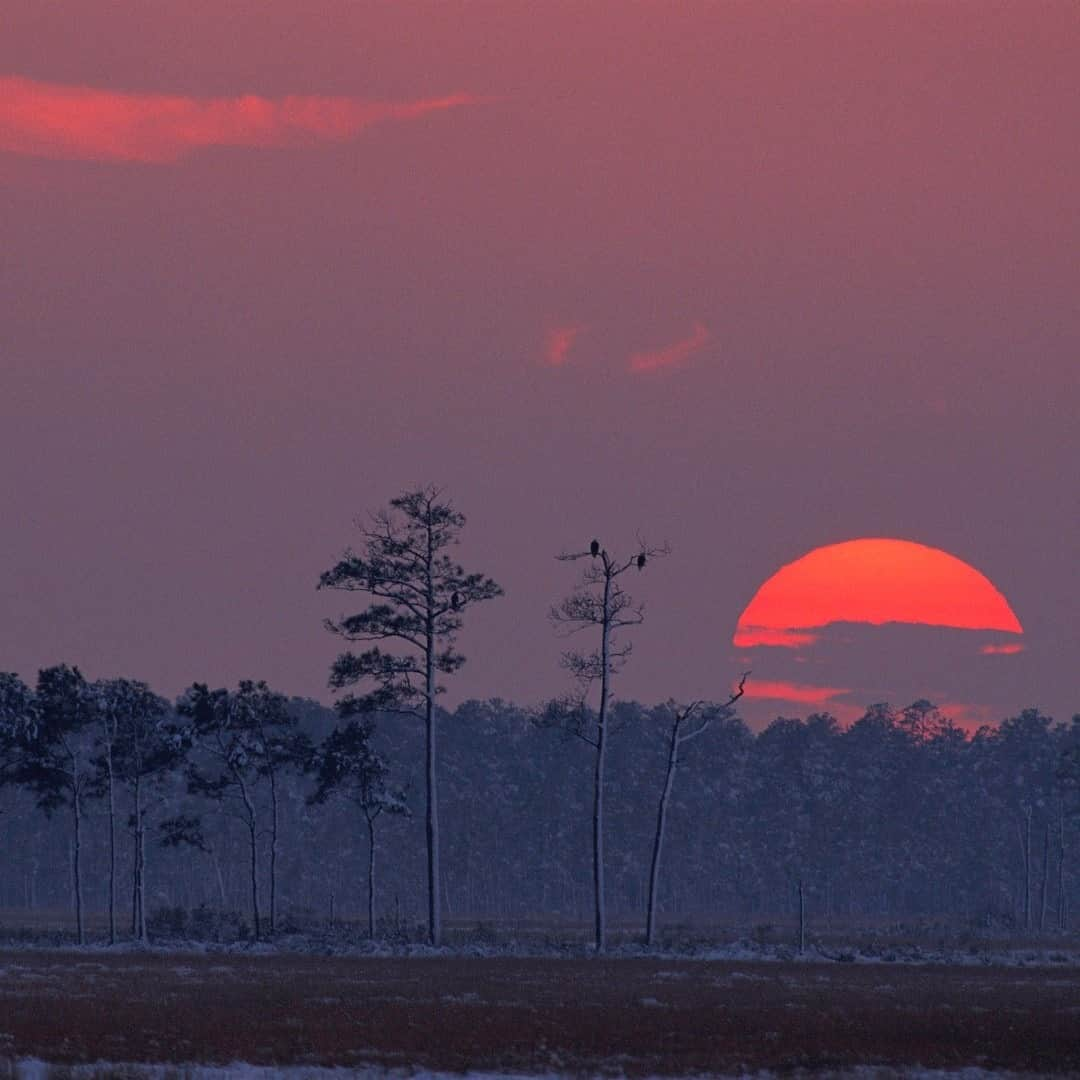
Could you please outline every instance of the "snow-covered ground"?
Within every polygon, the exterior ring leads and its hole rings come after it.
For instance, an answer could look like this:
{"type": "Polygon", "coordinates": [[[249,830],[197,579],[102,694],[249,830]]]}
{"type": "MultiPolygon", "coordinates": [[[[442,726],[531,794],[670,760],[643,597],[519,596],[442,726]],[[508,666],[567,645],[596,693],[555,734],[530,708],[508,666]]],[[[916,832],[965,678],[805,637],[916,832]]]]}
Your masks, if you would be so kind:
{"type": "MultiPolygon", "coordinates": [[[[1080,934],[1064,938],[1058,947],[1003,948],[991,939],[958,945],[853,943],[849,946],[809,944],[801,954],[793,946],[744,940],[721,945],[700,945],[666,949],[629,945],[611,945],[604,954],[607,959],[632,958],[714,961],[832,963],[981,966],[1007,966],[1080,967],[1080,934]]],[[[277,938],[274,942],[220,944],[189,940],[164,940],[145,947],[137,944],[62,946],[0,942],[0,952],[36,952],[45,949],[81,955],[150,954],[176,956],[226,955],[231,956],[442,957],[586,958],[596,955],[590,945],[549,945],[528,940],[432,947],[424,944],[354,943],[317,937],[294,935],[277,938]]]]}
{"type": "MultiPolygon", "coordinates": [[[[397,1069],[359,1069],[308,1067],[266,1067],[237,1062],[224,1066],[195,1065],[147,1065],[105,1062],[60,1067],[35,1059],[22,1059],[12,1062],[0,1062],[0,1076],[6,1080],[162,1080],[351,1080],[355,1078],[362,1080],[561,1080],[563,1073],[509,1073],[487,1072],[452,1073],[397,1069]]],[[[810,1073],[799,1070],[782,1074],[785,1079],[808,1077],[850,1080],[988,1080],[1018,1080],[1035,1075],[1010,1072],[994,1072],[979,1068],[948,1070],[865,1066],[839,1071],[810,1073]]],[[[770,1071],[738,1074],[699,1074],[690,1080],[773,1080],[781,1075],[770,1071]]]]}

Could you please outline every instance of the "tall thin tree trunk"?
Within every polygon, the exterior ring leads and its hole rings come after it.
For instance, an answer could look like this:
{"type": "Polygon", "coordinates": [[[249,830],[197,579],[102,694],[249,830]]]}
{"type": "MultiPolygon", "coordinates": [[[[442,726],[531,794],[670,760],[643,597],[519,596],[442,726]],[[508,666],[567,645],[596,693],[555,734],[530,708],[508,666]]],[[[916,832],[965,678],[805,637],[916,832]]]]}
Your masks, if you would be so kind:
{"type": "Polygon", "coordinates": [[[107,746],[106,762],[107,770],[109,832],[109,880],[108,885],[109,931],[109,945],[115,945],[116,941],[116,849],[115,826],[115,790],[112,753],[112,741],[107,746]]]}
{"type": "Polygon", "coordinates": [[[653,946],[655,937],[655,921],[659,871],[664,840],[667,810],[678,760],[678,724],[677,719],[673,724],[670,740],[666,776],[658,808],[650,872],[647,906],[646,935],[646,945],[653,946]]]}
{"type": "Polygon", "coordinates": [[[434,618],[435,599],[432,572],[434,556],[432,529],[429,524],[427,532],[427,580],[425,642],[425,719],[426,741],[426,781],[427,795],[426,818],[428,899],[429,940],[431,945],[440,946],[442,941],[442,916],[437,795],[436,780],[435,652],[436,648],[434,618]]]}
{"type": "Polygon", "coordinates": [[[1021,905],[1025,930],[1030,930],[1031,926],[1030,847],[1030,808],[1026,812],[1026,832],[1025,829],[1024,820],[1017,820],[1017,833],[1020,850],[1023,876],[1023,889],[1021,905]]]}
{"type": "Polygon", "coordinates": [[[147,893],[147,875],[146,862],[145,825],[141,820],[138,838],[138,858],[139,862],[138,875],[138,939],[143,944],[148,944],[147,911],[146,897],[147,893]]]}
{"type": "Polygon", "coordinates": [[[605,918],[605,897],[603,835],[603,792],[605,757],[605,734],[602,724],[598,730],[598,735],[594,769],[593,834],[593,882],[594,904],[594,947],[596,952],[602,952],[605,946],[606,931],[605,918]]]}
{"type": "Polygon", "coordinates": [[[1042,877],[1040,893],[1039,933],[1044,933],[1048,902],[1049,868],[1050,838],[1050,822],[1046,821],[1044,831],[1044,841],[1042,871],[1042,877]]]}
{"type": "Polygon", "coordinates": [[[137,901],[137,938],[144,945],[148,943],[146,894],[145,817],[141,797],[141,786],[136,778],[135,794],[136,814],[137,901]]]}
{"type": "Polygon", "coordinates": [[[131,934],[134,939],[139,937],[140,870],[140,847],[138,802],[136,800],[135,818],[135,825],[132,835],[132,868],[131,919],[131,934]]]}
{"type": "Polygon", "coordinates": [[[249,833],[250,873],[251,902],[253,921],[254,937],[256,941],[261,940],[261,924],[258,891],[258,835],[256,810],[242,776],[234,770],[234,774],[243,802],[245,815],[244,820],[249,833]]]}
{"type": "Polygon", "coordinates": [[[1032,925],[1032,884],[1031,835],[1032,809],[1029,805],[1026,810],[1024,849],[1025,857],[1024,867],[1025,881],[1024,911],[1025,915],[1025,930],[1030,932],[1032,925]]]}
{"type": "Polygon", "coordinates": [[[374,903],[375,889],[375,834],[374,821],[371,817],[366,815],[369,842],[368,861],[367,889],[368,929],[369,939],[374,940],[375,936],[375,907],[374,903]]]}
{"type": "Polygon", "coordinates": [[[72,800],[74,833],[73,838],[72,866],[76,913],[77,939],[79,945],[85,944],[85,935],[82,896],[81,871],[81,801],[79,789],[77,785],[73,791],[72,800]]]}
{"type": "Polygon", "coordinates": [[[1059,805],[1058,867],[1057,884],[1058,891],[1057,918],[1058,930],[1063,933],[1067,927],[1065,884],[1065,845],[1064,814],[1063,805],[1059,805]]]}
{"type": "Polygon", "coordinates": [[[269,772],[271,803],[271,839],[270,862],[269,930],[271,937],[275,934],[277,901],[276,894],[276,867],[278,848],[278,819],[279,813],[275,772],[272,767],[269,772]]]}
{"type": "Polygon", "coordinates": [[[606,940],[606,922],[603,835],[603,795],[605,760],[609,673],[610,594],[611,580],[610,568],[605,555],[605,573],[601,651],[601,690],[598,716],[594,782],[593,819],[593,870],[595,949],[598,953],[604,951],[606,940]]]}
{"type": "Polygon", "coordinates": [[[254,818],[248,823],[250,847],[250,880],[254,935],[256,941],[261,939],[261,925],[258,892],[257,857],[257,833],[254,818]]]}

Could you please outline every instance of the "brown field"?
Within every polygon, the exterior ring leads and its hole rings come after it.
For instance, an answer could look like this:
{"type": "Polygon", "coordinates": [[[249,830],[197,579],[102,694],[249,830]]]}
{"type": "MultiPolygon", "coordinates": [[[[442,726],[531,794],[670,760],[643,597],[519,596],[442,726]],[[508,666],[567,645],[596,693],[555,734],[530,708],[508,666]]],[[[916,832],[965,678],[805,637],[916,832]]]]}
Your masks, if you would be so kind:
{"type": "Polygon", "coordinates": [[[468,1069],[642,1075],[752,1070],[837,1069],[855,1065],[966,1067],[1080,1075],[1080,972],[1075,968],[1013,968],[687,961],[665,959],[459,958],[369,958],[60,952],[0,950],[0,1060],[33,1057],[56,1063],[107,1061],[412,1066],[454,1071],[468,1069]]]}

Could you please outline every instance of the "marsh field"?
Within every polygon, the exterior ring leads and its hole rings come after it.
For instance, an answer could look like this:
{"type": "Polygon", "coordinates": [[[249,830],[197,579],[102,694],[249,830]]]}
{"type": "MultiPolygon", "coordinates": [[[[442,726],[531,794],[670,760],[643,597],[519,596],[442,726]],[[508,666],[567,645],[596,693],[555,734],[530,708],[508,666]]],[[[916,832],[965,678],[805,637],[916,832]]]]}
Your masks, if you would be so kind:
{"type": "Polygon", "coordinates": [[[1041,1074],[1080,1075],[1080,971],[1077,967],[724,961],[667,958],[503,957],[394,957],[78,952],[35,950],[0,951],[0,1065],[33,1059],[59,1065],[104,1062],[376,1067],[385,1069],[623,1075],[627,1076],[843,1070],[858,1066],[955,1070],[966,1068],[1041,1074]]]}

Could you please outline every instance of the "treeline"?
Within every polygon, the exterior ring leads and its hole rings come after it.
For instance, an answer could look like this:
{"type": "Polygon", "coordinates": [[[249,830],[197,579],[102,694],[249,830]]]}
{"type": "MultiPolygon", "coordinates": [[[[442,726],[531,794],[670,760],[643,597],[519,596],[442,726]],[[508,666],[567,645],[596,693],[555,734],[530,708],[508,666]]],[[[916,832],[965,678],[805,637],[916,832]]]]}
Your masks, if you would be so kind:
{"type": "MultiPolygon", "coordinates": [[[[658,900],[660,922],[762,920],[794,912],[801,880],[811,922],[855,917],[946,918],[1033,931],[1064,931],[1080,897],[1076,855],[1080,834],[1080,716],[1062,725],[1031,709],[968,737],[924,701],[899,711],[879,704],[846,730],[828,715],[777,720],[755,736],[735,715],[720,716],[686,751],[670,800],[667,847],[658,900]]],[[[28,913],[63,908],[77,915],[76,889],[81,886],[84,909],[115,915],[118,937],[145,935],[145,906],[231,912],[230,933],[254,932],[256,903],[263,933],[343,917],[374,921],[421,923],[424,917],[424,815],[399,812],[423,800],[423,728],[407,719],[381,715],[366,752],[391,765],[384,781],[393,809],[370,824],[358,795],[320,802],[320,761],[340,724],[332,710],[248,684],[227,697],[260,697],[281,718],[282,741],[265,743],[245,729],[247,794],[211,771],[217,750],[182,741],[162,749],[169,766],[148,772],[135,769],[123,724],[112,747],[113,797],[109,800],[108,742],[116,714],[103,713],[53,746],[67,764],[41,762],[57,779],[26,775],[3,795],[0,907],[28,913]],[[308,756],[287,760],[263,749],[291,744],[308,756]],[[372,850],[379,856],[369,894],[372,850]]],[[[498,701],[470,702],[440,716],[445,734],[439,768],[445,835],[442,862],[444,913],[459,920],[578,922],[591,915],[591,763],[575,738],[537,724],[538,713],[498,701]]],[[[605,857],[612,917],[644,928],[658,804],[663,790],[673,710],[623,701],[613,708],[605,857]]],[[[172,706],[159,700],[158,728],[168,742],[190,722],[193,700],[207,703],[214,693],[198,687],[172,706]]],[[[116,698],[116,682],[82,685],[89,699],[116,698]]],[[[72,669],[51,669],[43,682],[78,685],[72,669]]]]}
{"type": "Polygon", "coordinates": [[[13,674],[0,674],[0,786],[8,789],[0,905],[34,911],[70,896],[79,942],[86,940],[85,897],[108,916],[108,937],[148,938],[154,909],[198,910],[202,927],[233,911],[233,932],[262,937],[305,919],[364,909],[371,936],[391,902],[396,924],[423,917],[431,944],[442,943],[442,917],[578,919],[590,908],[596,949],[605,947],[608,914],[642,921],[649,944],[663,918],[755,916],[783,911],[797,892],[815,915],[955,915],[1040,929],[1065,929],[1076,882],[1070,855],[1080,814],[1080,716],[1065,727],[1031,710],[968,739],[926,701],[898,711],[878,704],[847,731],[828,716],[777,721],[755,738],[735,715],[749,672],[716,700],[644,706],[616,700],[613,683],[632,652],[628,636],[645,612],[623,585],[670,551],[641,541],[620,556],[596,539],[557,558],[584,567],[571,591],[551,609],[551,620],[573,645],[561,657],[572,688],[535,709],[471,701],[450,714],[437,705],[446,681],[465,663],[455,644],[467,610],[503,594],[491,577],[464,569],[453,557],[466,520],[434,487],[407,491],[359,526],[361,540],[320,577],[319,586],[365,597],[362,609],[325,625],[348,644],[331,668],[330,687],[340,692],[333,712],[248,680],[229,690],[196,683],[171,703],[135,679],[88,680],[68,664],[43,669],[32,687],[13,674]]]}

